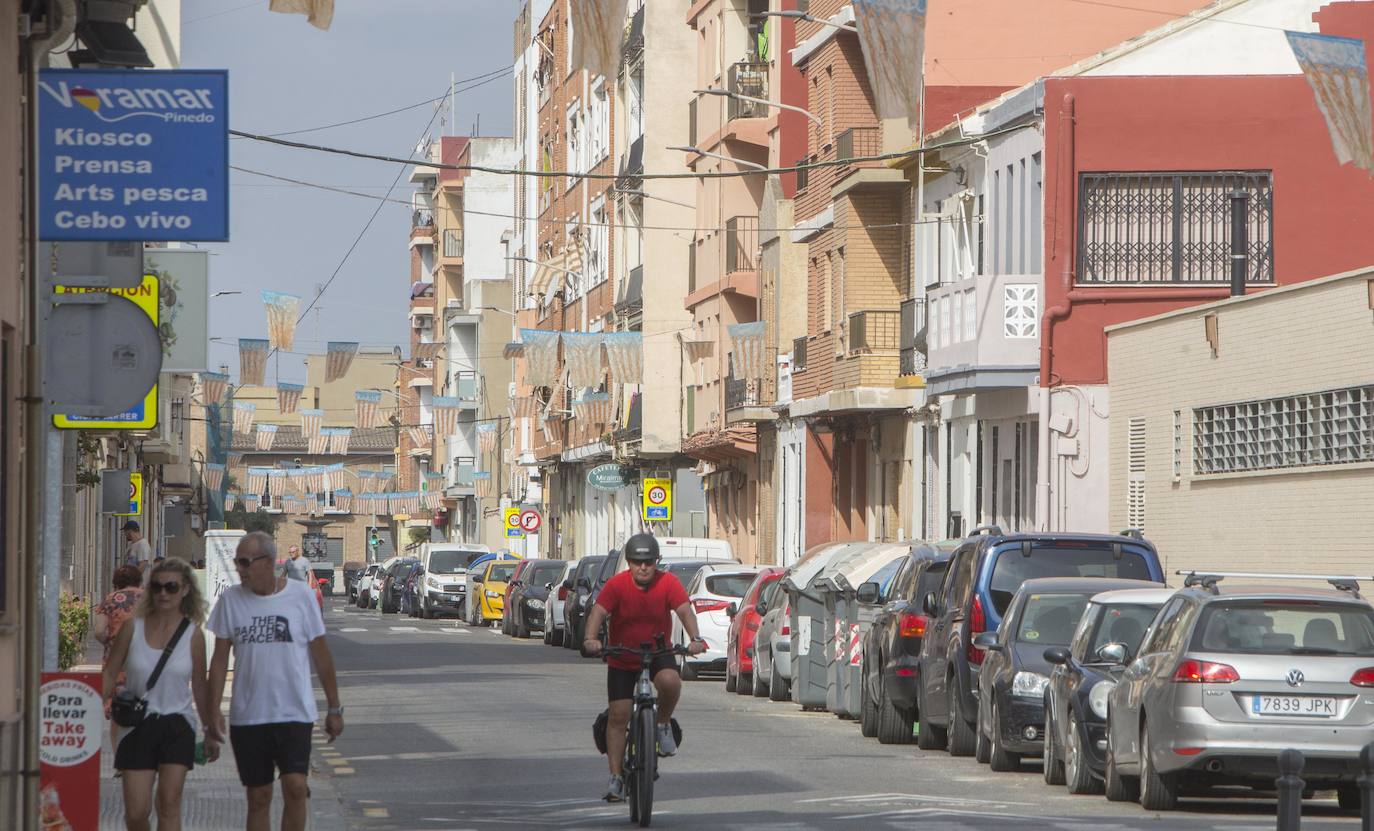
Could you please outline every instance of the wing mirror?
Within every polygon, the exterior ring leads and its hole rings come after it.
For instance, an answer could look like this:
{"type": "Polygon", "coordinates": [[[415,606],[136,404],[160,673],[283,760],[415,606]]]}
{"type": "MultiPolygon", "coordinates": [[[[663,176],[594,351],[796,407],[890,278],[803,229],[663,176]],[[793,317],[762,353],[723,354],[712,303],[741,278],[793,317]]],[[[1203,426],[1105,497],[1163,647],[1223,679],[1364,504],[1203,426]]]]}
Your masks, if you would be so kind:
{"type": "Polygon", "coordinates": [[[481,584],[484,582],[482,577],[478,576],[471,579],[474,584],[481,584]]]}
{"type": "Polygon", "coordinates": [[[878,583],[871,581],[862,584],[858,587],[856,595],[859,602],[867,604],[874,604],[878,602],[880,595],[880,588],[878,583]]]}
{"type": "Polygon", "coordinates": [[[549,591],[552,591],[554,583],[550,582],[549,582],[545,584],[544,588],[549,591]]]}
{"type": "Polygon", "coordinates": [[[585,589],[591,589],[591,583],[589,578],[583,577],[578,580],[576,584],[578,588],[585,589]]]}
{"type": "Polygon", "coordinates": [[[735,617],[738,611],[738,607],[736,603],[732,602],[727,606],[726,613],[728,617],[733,618],[735,617]]]}
{"type": "Polygon", "coordinates": [[[1065,665],[1069,662],[1070,656],[1070,652],[1066,647],[1060,646],[1046,648],[1043,654],[1044,661],[1054,665],[1065,665]]]}
{"type": "Polygon", "coordinates": [[[1002,647],[998,640],[998,632],[983,632],[974,636],[972,643],[976,647],[984,650],[995,651],[1000,651],[1002,647]]]}
{"type": "Polygon", "coordinates": [[[755,613],[761,617],[765,616],[767,614],[768,610],[766,603],[760,601],[755,606],[755,613]]]}
{"type": "Polygon", "coordinates": [[[1127,648],[1125,644],[1114,642],[1105,645],[1098,650],[1097,655],[1103,662],[1109,663],[1115,665],[1124,665],[1127,660],[1127,648]]]}
{"type": "Polygon", "coordinates": [[[922,601],[922,608],[924,613],[930,617],[935,617],[939,615],[940,611],[938,602],[935,592],[930,592],[925,595],[922,601]]]}

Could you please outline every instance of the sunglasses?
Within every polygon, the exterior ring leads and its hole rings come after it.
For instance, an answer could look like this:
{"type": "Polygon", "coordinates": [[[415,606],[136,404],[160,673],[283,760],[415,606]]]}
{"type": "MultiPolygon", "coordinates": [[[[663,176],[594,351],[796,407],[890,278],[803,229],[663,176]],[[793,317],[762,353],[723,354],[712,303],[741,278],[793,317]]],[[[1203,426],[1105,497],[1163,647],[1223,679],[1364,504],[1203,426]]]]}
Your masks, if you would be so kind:
{"type": "Polygon", "coordinates": [[[235,563],[241,568],[248,568],[255,562],[262,559],[269,559],[271,555],[262,554],[251,558],[239,557],[235,559],[235,563]]]}
{"type": "Polygon", "coordinates": [[[181,582],[173,580],[165,582],[150,581],[148,585],[149,591],[154,594],[158,594],[164,591],[169,594],[174,594],[178,592],[182,586],[181,582]]]}

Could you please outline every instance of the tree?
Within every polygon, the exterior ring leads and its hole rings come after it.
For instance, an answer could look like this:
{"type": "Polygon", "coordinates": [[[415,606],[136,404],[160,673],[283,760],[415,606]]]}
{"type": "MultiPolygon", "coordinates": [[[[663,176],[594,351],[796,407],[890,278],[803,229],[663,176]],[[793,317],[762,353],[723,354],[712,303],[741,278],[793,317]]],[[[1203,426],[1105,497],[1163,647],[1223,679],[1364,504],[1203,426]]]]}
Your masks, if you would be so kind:
{"type": "Polygon", "coordinates": [[[270,513],[259,508],[251,513],[246,511],[241,505],[225,512],[226,528],[244,530],[250,532],[261,531],[274,536],[282,515],[270,513]]]}

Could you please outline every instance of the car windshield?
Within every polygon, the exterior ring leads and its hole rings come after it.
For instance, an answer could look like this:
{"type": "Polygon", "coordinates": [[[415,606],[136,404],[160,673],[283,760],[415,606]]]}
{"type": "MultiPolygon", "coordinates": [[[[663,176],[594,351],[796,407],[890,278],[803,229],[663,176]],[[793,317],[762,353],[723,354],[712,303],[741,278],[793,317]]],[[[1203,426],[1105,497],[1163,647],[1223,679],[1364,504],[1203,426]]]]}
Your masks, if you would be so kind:
{"type": "Polygon", "coordinates": [[[1017,642],[1046,646],[1065,646],[1069,644],[1090,598],[1088,594],[1031,594],[1026,599],[1016,636],[1017,642]]]}
{"type": "Polygon", "coordinates": [[[509,581],[513,574],[519,563],[514,561],[502,562],[493,564],[489,569],[487,580],[491,582],[505,582],[509,581]]]}
{"type": "Polygon", "coordinates": [[[453,574],[465,570],[471,557],[471,553],[455,550],[435,550],[430,552],[428,571],[434,574],[453,574]]]}
{"type": "Polygon", "coordinates": [[[1105,577],[1144,580],[1152,579],[1146,559],[1138,553],[1124,549],[1119,558],[1114,556],[1111,546],[1068,547],[1057,544],[1033,544],[1030,556],[1023,556],[1018,543],[999,550],[993,569],[990,584],[991,600],[999,615],[1004,615],[1015,593],[1026,580],[1049,577],[1105,577]]]}
{"type": "Polygon", "coordinates": [[[696,575],[705,564],[704,562],[683,562],[669,564],[665,569],[676,577],[685,587],[693,580],[696,575]]]}
{"type": "Polygon", "coordinates": [[[705,590],[710,593],[719,596],[738,598],[742,596],[757,575],[745,573],[746,574],[730,574],[708,575],[705,580],[705,590]]]}
{"type": "Polygon", "coordinates": [[[564,563],[550,563],[537,565],[530,568],[525,578],[527,585],[541,587],[558,579],[564,569],[564,563]]]}
{"type": "Polygon", "coordinates": [[[464,562],[464,568],[471,568],[473,563],[477,560],[492,553],[488,551],[478,550],[476,551],[463,551],[457,552],[464,562]]]}
{"type": "Polygon", "coordinates": [[[1303,600],[1276,599],[1253,601],[1220,601],[1207,604],[1194,633],[1191,649],[1197,651],[1248,654],[1315,655],[1374,657],[1374,610],[1354,604],[1303,600]]]}
{"type": "Polygon", "coordinates": [[[1086,660],[1093,661],[1103,647],[1111,643],[1120,643],[1126,647],[1128,662],[1136,652],[1146,630],[1158,612],[1159,605],[1131,604],[1113,604],[1106,607],[1101,615],[1086,660]]]}

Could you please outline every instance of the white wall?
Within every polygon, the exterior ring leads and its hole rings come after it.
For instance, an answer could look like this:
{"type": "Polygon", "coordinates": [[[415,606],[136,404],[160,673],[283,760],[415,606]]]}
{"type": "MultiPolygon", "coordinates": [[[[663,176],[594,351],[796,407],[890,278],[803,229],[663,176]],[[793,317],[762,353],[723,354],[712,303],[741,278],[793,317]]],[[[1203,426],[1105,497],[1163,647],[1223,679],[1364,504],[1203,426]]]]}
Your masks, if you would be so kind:
{"type": "Polygon", "coordinates": [[[1110,415],[1110,399],[1106,385],[1053,388],[1050,400],[1050,474],[1049,531],[1110,532],[1107,494],[1110,481],[1108,419],[1110,415]],[[1054,429],[1063,417],[1068,428],[1063,434],[1054,429]],[[1076,455],[1064,454],[1071,447],[1076,450],[1076,455]]]}
{"type": "MultiPolygon", "coordinates": [[[[512,211],[517,177],[473,171],[464,181],[463,192],[464,264],[463,268],[465,285],[476,281],[505,279],[507,273],[506,250],[499,240],[513,222],[507,217],[512,211]]],[[[509,138],[474,138],[471,143],[470,154],[474,165],[498,168],[512,168],[518,166],[519,156],[514,140],[509,138]]]]}

